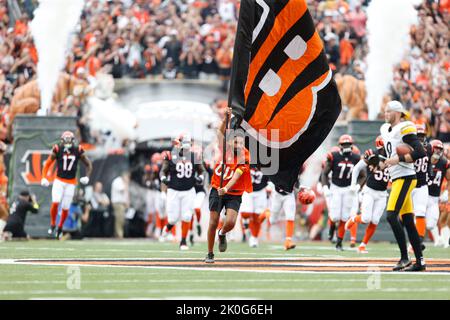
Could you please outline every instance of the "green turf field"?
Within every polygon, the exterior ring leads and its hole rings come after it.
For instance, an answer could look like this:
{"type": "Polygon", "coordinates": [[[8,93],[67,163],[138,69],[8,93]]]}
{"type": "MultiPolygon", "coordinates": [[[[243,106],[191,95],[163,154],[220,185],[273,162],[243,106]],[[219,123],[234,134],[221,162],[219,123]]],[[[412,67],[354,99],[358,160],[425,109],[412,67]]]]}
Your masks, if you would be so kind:
{"type": "MultiPolygon", "coordinates": [[[[319,273],[283,272],[262,270],[232,271],[215,270],[211,267],[199,269],[182,268],[119,266],[48,266],[40,264],[31,265],[14,263],[11,259],[151,259],[194,258],[201,262],[206,252],[206,243],[197,243],[190,251],[180,252],[176,244],[147,241],[116,240],[52,241],[36,240],[25,242],[8,242],[0,243],[0,299],[94,298],[107,299],[136,299],[140,298],[159,299],[450,299],[450,273],[367,273],[319,273]]],[[[329,242],[315,243],[299,243],[296,249],[286,252],[280,244],[262,244],[259,248],[253,249],[242,243],[230,242],[226,253],[216,253],[216,266],[227,258],[254,259],[265,258],[282,259],[305,258],[322,258],[323,260],[341,258],[397,258],[398,250],[395,245],[386,243],[374,243],[369,246],[370,254],[362,255],[350,250],[338,254],[329,242]]],[[[450,259],[450,249],[434,248],[430,243],[425,253],[426,258],[450,259]]]]}

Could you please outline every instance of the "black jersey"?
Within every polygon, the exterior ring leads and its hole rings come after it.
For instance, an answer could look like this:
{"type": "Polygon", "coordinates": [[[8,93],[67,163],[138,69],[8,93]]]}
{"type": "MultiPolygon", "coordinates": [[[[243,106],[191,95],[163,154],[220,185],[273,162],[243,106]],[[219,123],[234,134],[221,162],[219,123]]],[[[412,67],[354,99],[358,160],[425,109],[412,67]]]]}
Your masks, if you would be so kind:
{"type": "Polygon", "coordinates": [[[417,159],[414,163],[417,179],[417,183],[416,188],[423,187],[421,186],[427,185],[427,179],[429,171],[429,163],[430,155],[432,154],[431,145],[427,144],[425,148],[427,154],[425,157],[417,159]]]}
{"type": "Polygon", "coordinates": [[[450,162],[443,155],[436,164],[431,164],[431,175],[428,184],[429,195],[432,196],[439,197],[441,192],[441,187],[445,176],[447,171],[450,167],[450,162]]]}
{"type": "MultiPolygon", "coordinates": [[[[366,185],[372,189],[379,191],[386,191],[389,180],[389,171],[386,167],[384,170],[376,169],[372,171],[368,165],[367,170],[367,176],[366,185]]],[[[366,163],[369,163],[369,158],[373,156],[373,155],[378,156],[380,155],[386,157],[385,153],[384,148],[379,150],[370,149],[365,152],[363,157],[366,163]]]]}
{"type": "Polygon", "coordinates": [[[169,153],[165,153],[164,159],[167,160],[169,165],[168,170],[168,188],[170,188],[179,191],[183,191],[191,189],[195,186],[195,176],[194,157],[194,153],[189,153],[188,157],[180,156],[180,155],[175,148],[169,153]]]}
{"type": "Polygon", "coordinates": [[[259,191],[267,187],[268,183],[268,177],[263,174],[261,170],[254,166],[251,166],[250,172],[251,174],[253,189],[253,191],[259,191]]]}
{"type": "Polygon", "coordinates": [[[360,155],[353,152],[349,154],[344,154],[339,151],[329,153],[327,157],[329,162],[330,162],[332,174],[332,183],[337,186],[342,187],[346,187],[351,185],[351,177],[354,166],[358,163],[360,159],[360,155]]]}
{"type": "Polygon", "coordinates": [[[58,144],[54,145],[52,150],[56,155],[57,177],[67,180],[75,180],[77,172],[78,166],[78,162],[80,158],[84,153],[84,151],[81,146],[74,145],[70,148],[66,148],[63,144],[58,144]]]}
{"type": "Polygon", "coordinates": [[[18,224],[22,226],[25,226],[26,216],[28,212],[35,213],[33,214],[38,213],[38,209],[30,202],[22,199],[16,199],[11,206],[7,224],[18,224]]]}
{"type": "MultiPolygon", "coordinates": [[[[201,192],[205,192],[205,188],[204,183],[200,184],[196,181],[195,186],[194,184],[195,192],[197,193],[201,192]]],[[[196,171],[195,174],[195,178],[197,179],[199,175],[196,171]]]]}
{"type": "Polygon", "coordinates": [[[160,190],[160,181],[158,178],[157,173],[149,175],[148,174],[144,175],[143,182],[144,187],[150,190],[160,190]]]}

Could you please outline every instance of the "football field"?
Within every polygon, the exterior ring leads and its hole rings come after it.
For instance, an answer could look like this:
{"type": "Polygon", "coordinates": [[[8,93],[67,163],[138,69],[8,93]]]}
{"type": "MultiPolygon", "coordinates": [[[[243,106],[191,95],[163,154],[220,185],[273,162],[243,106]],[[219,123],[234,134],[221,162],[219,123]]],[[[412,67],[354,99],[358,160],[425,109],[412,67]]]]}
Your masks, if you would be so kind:
{"type": "Polygon", "coordinates": [[[329,242],[300,242],[294,250],[285,252],[280,243],[265,243],[253,249],[242,243],[229,242],[227,253],[216,253],[216,264],[206,265],[203,261],[206,251],[206,243],[197,243],[188,251],[179,251],[177,243],[162,243],[146,240],[97,240],[67,241],[34,240],[30,241],[0,243],[0,299],[207,299],[450,299],[450,249],[435,248],[429,243],[425,252],[429,272],[415,273],[394,273],[389,271],[398,259],[397,245],[386,243],[372,243],[368,248],[370,253],[363,256],[347,246],[345,252],[337,252],[329,242]]]}

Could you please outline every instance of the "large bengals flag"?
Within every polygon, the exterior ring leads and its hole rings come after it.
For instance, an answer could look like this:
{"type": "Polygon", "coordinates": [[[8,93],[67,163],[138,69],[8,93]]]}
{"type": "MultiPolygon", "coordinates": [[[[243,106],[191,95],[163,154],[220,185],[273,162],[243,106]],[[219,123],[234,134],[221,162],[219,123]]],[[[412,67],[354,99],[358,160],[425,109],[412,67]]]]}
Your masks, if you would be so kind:
{"type": "MultiPolygon", "coordinates": [[[[279,151],[279,169],[275,175],[268,175],[275,185],[286,191],[291,191],[296,181],[301,166],[320,145],[331,130],[341,110],[340,98],[325,55],[322,41],[315,29],[314,23],[304,0],[242,0],[241,4],[235,44],[229,96],[229,103],[236,119],[234,128],[240,125],[249,135],[251,139],[256,139],[259,147],[263,145],[275,151],[279,151]]],[[[252,154],[252,158],[261,163],[259,154],[252,154]]]]}

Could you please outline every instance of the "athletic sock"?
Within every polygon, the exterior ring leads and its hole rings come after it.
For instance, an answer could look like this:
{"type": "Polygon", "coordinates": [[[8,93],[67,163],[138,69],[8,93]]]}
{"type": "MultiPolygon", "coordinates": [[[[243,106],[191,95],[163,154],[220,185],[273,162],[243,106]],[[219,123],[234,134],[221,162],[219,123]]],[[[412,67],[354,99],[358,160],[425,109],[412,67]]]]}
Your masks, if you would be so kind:
{"type": "Polygon", "coordinates": [[[201,210],[202,209],[198,208],[193,209],[195,210],[195,214],[196,216],[197,222],[200,222],[201,218],[201,210]]]}
{"type": "Polygon", "coordinates": [[[329,219],[328,218],[329,230],[329,237],[330,239],[333,238],[336,228],[336,223],[335,223],[329,219]]]}
{"type": "Polygon", "coordinates": [[[64,223],[68,216],[69,210],[67,209],[62,209],[61,216],[58,227],[60,230],[63,227],[64,223]]]}
{"type": "Polygon", "coordinates": [[[344,238],[345,234],[345,222],[341,220],[340,220],[338,228],[338,237],[342,239],[344,238]]]}
{"type": "Polygon", "coordinates": [[[356,242],[358,226],[358,223],[356,223],[350,228],[351,242],[355,243],[356,242]]]}
{"type": "Polygon", "coordinates": [[[291,238],[293,237],[294,231],[294,221],[292,221],[288,220],[287,222],[286,220],[286,239],[291,238]]]}
{"type": "Polygon", "coordinates": [[[420,237],[424,238],[426,234],[426,221],[425,217],[416,217],[416,223],[415,223],[418,234],[420,237]]]}
{"type": "Polygon", "coordinates": [[[432,240],[435,244],[439,243],[440,237],[439,230],[437,226],[435,227],[429,231],[432,236],[433,239],[432,240]]]}
{"type": "Polygon", "coordinates": [[[168,229],[166,229],[169,233],[171,231],[174,226],[174,225],[168,223],[164,226],[168,229]]]}
{"type": "Polygon", "coordinates": [[[0,219],[0,234],[2,233],[7,223],[5,220],[0,219]]]}
{"type": "Polygon", "coordinates": [[[441,228],[441,237],[444,244],[444,245],[448,245],[450,236],[450,228],[448,226],[444,226],[446,227],[441,228]]]}
{"type": "Polygon", "coordinates": [[[414,215],[411,213],[407,214],[404,214],[402,217],[403,223],[406,230],[407,231],[409,240],[413,248],[416,259],[416,263],[424,264],[423,263],[423,259],[421,246],[421,242],[417,229],[415,228],[414,221],[414,215]]]}
{"type": "Polygon", "coordinates": [[[192,231],[193,230],[194,220],[194,215],[193,215],[189,224],[189,230],[192,231]]]}
{"type": "Polygon", "coordinates": [[[371,223],[367,226],[363,240],[363,243],[366,244],[368,243],[375,232],[377,226],[378,225],[371,223]]]}
{"type": "Polygon", "coordinates": [[[258,214],[254,214],[252,219],[253,223],[253,226],[252,235],[257,238],[259,235],[260,230],[261,226],[261,223],[259,221],[259,216],[258,214]]]}
{"type": "Polygon", "coordinates": [[[191,223],[189,222],[182,221],[182,233],[181,237],[185,239],[187,237],[191,223]]]}
{"type": "Polygon", "coordinates": [[[51,227],[55,227],[56,224],[56,220],[58,212],[59,203],[54,202],[51,204],[50,213],[50,217],[51,221],[50,222],[51,227]]]}
{"type": "Polygon", "coordinates": [[[407,260],[408,258],[406,239],[402,224],[399,219],[398,214],[393,211],[388,211],[387,214],[387,219],[392,229],[398,245],[400,250],[402,260],[407,260]]]}

